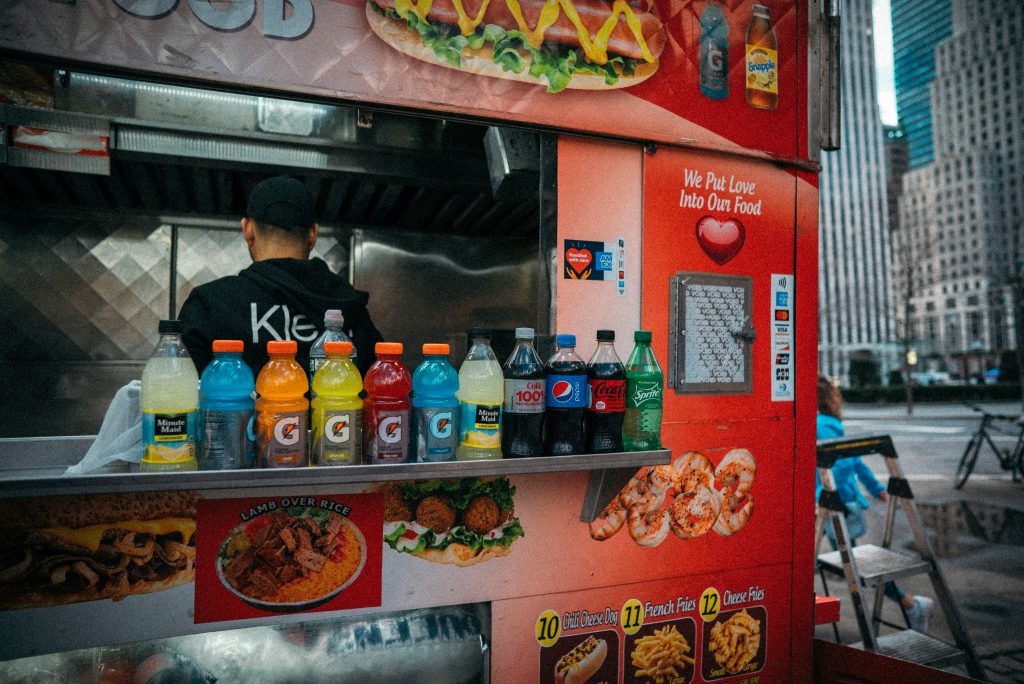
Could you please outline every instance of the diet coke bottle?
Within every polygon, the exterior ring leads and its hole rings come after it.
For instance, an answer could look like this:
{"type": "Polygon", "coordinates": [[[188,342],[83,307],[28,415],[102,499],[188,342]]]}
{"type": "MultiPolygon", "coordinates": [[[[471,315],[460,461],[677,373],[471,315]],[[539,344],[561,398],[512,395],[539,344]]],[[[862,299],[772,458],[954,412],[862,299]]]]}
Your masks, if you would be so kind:
{"type": "Polygon", "coordinates": [[[505,458],[534,457],[543,455],[542,429],[544,420],[546,383],[544,366],[534,347],[535,334],[533,328],[515,328],[516,345],[504,365],[504,400],[502,438],[502,450],[505,458]]]}
{"type": "Polygon", "coordinates": [[[614,348],[615,332],[610,330],[597,330],[598,348],[587,364],[589,396],[588,407],[585,418],[586,452],[596,454],[621,452],[623,448],[622,437],[622,426],[625,409],[626,383],[625,368],[614,348]]]}
{"type": "Polygon", "coordinates": [[[557,351],[548,361],[545,367],[547,381],[546,396],[547,405],[544,421],[544,450],[546,455],[574,455],[584,453],[583,423],[587,394],[587,373],[586,364],[575,351],[576,337],[570,334],[561,334],[556,337],[557,351]]]}

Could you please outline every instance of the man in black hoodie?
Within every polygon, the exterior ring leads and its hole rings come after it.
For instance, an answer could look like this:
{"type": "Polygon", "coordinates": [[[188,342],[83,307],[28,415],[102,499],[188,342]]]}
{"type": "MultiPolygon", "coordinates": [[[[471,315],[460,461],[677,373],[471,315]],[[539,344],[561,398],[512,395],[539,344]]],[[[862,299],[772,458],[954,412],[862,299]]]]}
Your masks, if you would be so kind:
{"type": "Polygon", "coordinates": [[[324,312],[328,309],[341,309],[344,316],[344,330],[354,342],[362,374],[375,359],[374,344],[382,339],[367,310],[368,293],[354,289],[345,279],[333,273],[322,259],[308,257],[318,235],[313,198],[304,185],[296,179],[280,176],[259,182],[250,195],[246,215],[241,221],[242,232],[254,263],[235,276],[228,276],[194,288],[182,306],[179,315],[184,327],[183,339],[200,374],[212,359],[212,342],[216,339],[242,339],[245,344],[244,359],[256,375],[267,361],[266,342],[273,340],[295,340],[298,344],[297,361],[308,369],[310,347],[323,331],[324,312]]]}

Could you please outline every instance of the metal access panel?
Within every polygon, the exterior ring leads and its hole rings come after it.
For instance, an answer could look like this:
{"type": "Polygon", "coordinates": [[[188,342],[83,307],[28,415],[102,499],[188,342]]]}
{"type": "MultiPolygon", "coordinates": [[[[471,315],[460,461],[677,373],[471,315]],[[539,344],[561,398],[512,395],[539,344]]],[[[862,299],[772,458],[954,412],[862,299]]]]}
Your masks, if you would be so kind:
{"type": "Polygon", "coordinates": [[[752,392],[752,345],[755,334],[752,324],[752,277],[703,273],[679,272],[670,280],[670,350],[668,384],[679,394],[748,394],[752,392]]]}

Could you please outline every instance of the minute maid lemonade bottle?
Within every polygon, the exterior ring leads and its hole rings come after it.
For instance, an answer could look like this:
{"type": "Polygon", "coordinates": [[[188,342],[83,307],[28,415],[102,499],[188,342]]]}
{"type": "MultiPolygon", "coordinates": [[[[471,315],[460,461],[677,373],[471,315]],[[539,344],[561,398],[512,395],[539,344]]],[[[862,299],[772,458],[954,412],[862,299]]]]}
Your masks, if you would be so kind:
{"type": "Polygon", "coordinates": [[[296,361],[297,341],[271,341],[267,343],[268,363],[261,369],[256,382],[257,443],[258,467],[265,468],[298,467],[305,466],[307,461],[307,415],[310,402],[304,397],[309,388],[306,372],[296,361]]]}
{"type": "Polygon", "coordinates": [[[198,430],[198,376],[194,365],[181,341],[182,323],[177,320],[160,320],[158,330],[160,337],[155,353],[148,361],[143,371],[140,401],[143,418],[143,455],[141,470],[145,472],[191,471],[197,470],[195,443],[198,430]]]}
{"type": "Polygon", "coordinates": [[[363,387],[359,372],[350,357],[353,346],[349,341],[326,341],[323,346],[326,360],[316,371],[313,379],[312,422],[313,445],[309,464],[319,466],[344,465],[357,465],[361,463],[362,443],[362,400],[358,397],[363,387]]]}
{"type": "Polygon", "coordinates": [[[745,61],[746,95],[747,103],[756,108],[774,110],[778,105],[778,47],[776,35],[771,20],[770,8],[756,3],[753,7],[753,15],[748,25],[746,35],[746,57],[745,61]]]}
{"type": "Polygon", "coordinates": [[[490,344],[490,331],[483,328],[474,328],[471,333],[472,345],[459,371],[459,386],[460,416],[459,421],[460,439],[456,454],[457,460],[502,459],[501,444],[501,415],[504,398],[504,375],[490,344]]]}

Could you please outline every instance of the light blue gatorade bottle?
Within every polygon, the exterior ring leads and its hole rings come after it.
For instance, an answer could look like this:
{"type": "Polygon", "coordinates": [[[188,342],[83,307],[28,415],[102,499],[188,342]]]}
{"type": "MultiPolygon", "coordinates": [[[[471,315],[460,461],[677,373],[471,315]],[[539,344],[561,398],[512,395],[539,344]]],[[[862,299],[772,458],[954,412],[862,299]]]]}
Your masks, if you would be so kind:
{"type": "Polygon", "coordinates": [[[459,375],[447,359],[450,349],[448,344],[423,344],[424,361],[415,369],[413,376],[413,418],[414,434],[412,446],[417,462],[454,461],[459,435],[458,426],[459,402],[456,394],[459,388],[459,375]]]}
{"type": "Polygon", "coordinates": [[[214,340],[213,345],[214,359],[204,370],[199,382],[200,444],[198,454],[198,465],[201,470],[224,470],[252,468],[255,462],[254,406],[253,394],[255,385],[252,371],[242,358],[244,343],[239,340],[214,340]]]}

